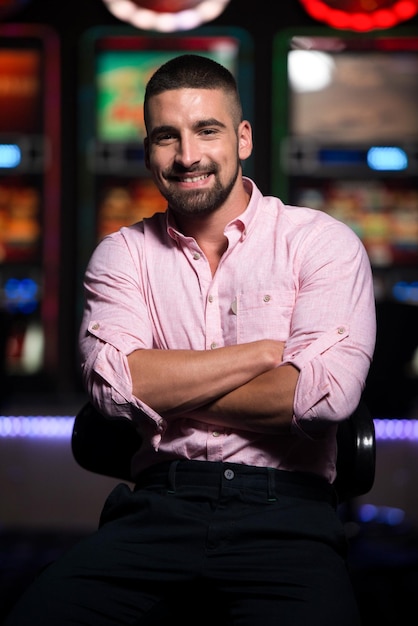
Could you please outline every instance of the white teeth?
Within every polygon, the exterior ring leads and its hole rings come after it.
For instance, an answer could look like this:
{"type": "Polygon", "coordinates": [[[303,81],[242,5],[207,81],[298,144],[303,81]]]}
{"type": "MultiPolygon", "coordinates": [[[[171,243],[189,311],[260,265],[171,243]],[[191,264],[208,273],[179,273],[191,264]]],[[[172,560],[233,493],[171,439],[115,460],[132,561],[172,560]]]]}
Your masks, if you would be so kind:
{"type": "Polygon", "coordinates": [[[201,181],[199,180],[204,180],[209,175],[201,175],[201,176],[186,178],[183,179],[183,182],[189,183],[196,182],[201,181]]]}

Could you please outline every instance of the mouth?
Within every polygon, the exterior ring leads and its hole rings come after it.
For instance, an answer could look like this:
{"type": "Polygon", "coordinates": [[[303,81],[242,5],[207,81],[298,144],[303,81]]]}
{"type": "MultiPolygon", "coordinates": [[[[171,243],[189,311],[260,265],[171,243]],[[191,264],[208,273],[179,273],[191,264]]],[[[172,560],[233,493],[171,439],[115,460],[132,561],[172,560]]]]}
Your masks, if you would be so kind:
{"type": "Polygon", "coordinates": [[[212,174],[207,172],[199,174],[185,173],[180,175],[178,174],[172,174],[165,177],[168,181],[184,184],[194,184],[203,182],[208,179],[212,174]]]}
{"type": "Polygon", "coordinates": [[[203,175],[195,176],[191,176],[180,178],[179,176],[179,180],[180,182],[189,183],[193,183],[202,181],[208,178],[210,174],[201,174],[203,175]]]}

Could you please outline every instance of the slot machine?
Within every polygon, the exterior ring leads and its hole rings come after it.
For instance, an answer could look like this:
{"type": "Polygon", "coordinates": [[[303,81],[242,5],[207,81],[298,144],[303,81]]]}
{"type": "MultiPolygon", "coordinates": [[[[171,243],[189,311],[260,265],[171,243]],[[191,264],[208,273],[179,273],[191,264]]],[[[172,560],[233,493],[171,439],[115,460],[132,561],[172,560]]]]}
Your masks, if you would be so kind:
{"type": "MultiPolygon", "coordinates": [[[[179,54],[191,52],[206,55],[223,64],[236,76],[241,93],[245,115],[252,119],[253,77],[252,40],[245,30],[231,28],[202,28],[198,30],[166,35],[141,33],[129,27],[113,28],[99,27],[87,32],[81,44],[80,122],[80,161],[79,244],[79,286],[88,259],[96,243],[108,233],[166,209],[165,201],[160,195],[145,167],[143,145],[145,131],[143,119],[143,97],[147,80],[160,65],[179,54]]],[[[251,172],[252,164],[250,159],[245,165],[247,173],[251,172]]]]}
{"type": "Polygon", "coordinates": [[[311,29],[277,34],[274,42],[273,81],[273,190],[287,202],[323,210],[349,225],[360,237],[368,253],[373,271],[378,320],[377,346],[366,390],[366,398],[373,413],[383,417],[418,417],[418,206],[418,35],[404,30],[379,31],[363,34],[325,29],[311,29]]]}
{"type": "MultiPolygon", "coordinates": [[[[6,380],[15,381],[20,393],[33,388],[46,389],[53,378],[58,359],[57,348],[59,308],[59,214],[60,210],[59,129],[59,41],[54,31],[45,25],[3,24],[0,28],[0,261],[1,373],[6,380]]],[[[4,392],[9,385],[3,384],[4,392]]]]}

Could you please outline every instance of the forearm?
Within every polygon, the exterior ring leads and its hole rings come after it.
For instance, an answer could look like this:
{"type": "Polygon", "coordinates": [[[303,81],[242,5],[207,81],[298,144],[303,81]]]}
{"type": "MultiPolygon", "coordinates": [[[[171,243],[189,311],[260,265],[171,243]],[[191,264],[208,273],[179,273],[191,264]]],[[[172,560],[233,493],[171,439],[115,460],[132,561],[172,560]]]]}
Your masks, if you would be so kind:
{"type": "Polygon", "coordinates": [[[255,432],[276,434],[280,432],[289,432],[293,417],[293,400],[299,373],[297,369],[291,365],[283,365],[260,375],[196,411],[187,415],[198,421],[222,427],[233,428],[255,432]]]}
{"type": "Polygon", "coordinates": [[[262,340],[249,343],[202,351],[186,350],[138,350],[127,356],[132,379],[133,394],[158,412],[163,413],[173,411],[188,411],[210,403],[244,385],[264,372],[274,369],[281,363],[284,344],[278,341],[262,340]]]}

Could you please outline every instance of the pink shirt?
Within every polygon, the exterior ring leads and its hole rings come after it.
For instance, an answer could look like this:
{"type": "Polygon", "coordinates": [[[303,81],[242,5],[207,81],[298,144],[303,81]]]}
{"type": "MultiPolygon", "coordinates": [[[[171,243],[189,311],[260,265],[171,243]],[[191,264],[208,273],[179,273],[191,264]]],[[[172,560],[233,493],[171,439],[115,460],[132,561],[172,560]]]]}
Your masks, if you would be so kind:
{"type": "Polygon", "coordinates": [[[175,227],[168,210],[108,236],[100,242],[92,256],[85,275],[86,305],[80,331],[80,344],[83,380],[93,402],[106,414],[126,417],[135,421],[143,437],[143,445],[134,460],[134,472],[161,461],[177,458],[232,462],[319,473],[331,481],[335,478],[335,423],[351,414],[359,402],[374,350],[376,329],[374,292],[369,259],[361,242],[350,228],[321,211],[285,205],[275,197],[264,197],[252,181],[246,178],[245,183],[252,197],[245,212],[225,227],[229,245],[213,278],[207,260],[194,239],[182,235],[175,227]],[[186,418],[167,423],[162,417],[133,394],[127,355],[139,348],[208,350],[264,338],[286,341],[284,361],[292,363],[300,370],[295,396],[293,434],[272,436],[208,426],[186,418]]]}

